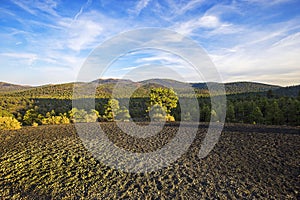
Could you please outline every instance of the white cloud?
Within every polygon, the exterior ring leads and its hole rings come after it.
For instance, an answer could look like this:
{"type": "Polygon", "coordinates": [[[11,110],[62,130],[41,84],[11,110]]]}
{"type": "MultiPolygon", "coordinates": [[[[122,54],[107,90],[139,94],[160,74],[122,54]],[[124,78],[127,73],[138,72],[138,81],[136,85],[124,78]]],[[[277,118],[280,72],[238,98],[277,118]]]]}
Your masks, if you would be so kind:
{"type": "Polygon", "coordinates": [[[120,70],[125,71],[133,70],[134,69],[138,68],[138,66],[132,66],[130,67],[125,67],[120,69],[120,70]]]}
{"type": "Polygon", "coordinates": [[[83,13],[84,9],[85,9],[91,5],[92,1],[93,0],[87,0],[87,1],[80,9],[80,10],[75,16],[73,20],[75,20],[76,21],[79,16],[83,13]]]}
{"type": "Polygon", "coordinates": [[[141,65],[136,67],[132,67],[132,68],[125,71],[122,71],[122,73],[117,73],[116,70],[111,69],[111,68],[107,70],[103,76],[103,77],[108,78],[115,77],[113,78],[118,78],[129,79],[135,81],[139,81],[156,78],[163,78],[176,80],[185,81],[189,81],[200,80],[199,75],[193,71],[184,68],[184,69],[175,65],[168,65],[152,64],[148,63],[150,64],[141,65]]]}
{"type": "Polygon", "coordinates": [[[45,1],[37,1],[35,5],[36,8],[42,11],[50,14],[51,15],[58,17],[59,15],[57,13],[55,9],[56,9],[57,5],[56,1],[52,0],[47,0],[45,1]]]}
{"type": "Polygon", "coordinates": [[[202,17],[183,22],[176,25],[175,25],[174,29],[178,32],[185,35],[189,35],[196,31],[197,30],[201,29],[216,30],[214,29],[230,26],[230,24],[222,22],[220,20],[217,16],[209,15],[204,15],[202,17]]]}
{"type": "Polygon", "coordinates": [[[41,13],[38,11],[42,11],[51,15],[54,16],[58,17],[59,16],[55,10],[57,6],[57,3],[53,0],[39,1],[35,1],[29,0],[25,1],[15,0],[11,0],[11,2],[15,4],[24,10],[33,15],[36,15],[41,13]]]}
{"type": "Polygon", "coordinates": [[[159,64],[173,68],[180,69],[184,69],[188,70],[188,68],[192,68],[192,66],[186,61],[180,57],[176,55],[167,52],[157,51],[159,52],[151,51],[144,51],[148,53],[142,57],[140,57],[134,61],[139,65],[159,64]]]}
{"type": "Polygon", "coordinates": [[[69,18],[62,18],[58,21],[57,26],[61,27],[64,31],[64,37],[59,38],[61,43],[63,44],[63,48],[67,48],[79,52],[82,50],[92,49],[99,45],[103,40],[122,29],[125,24],[120,20],[117,21],[111,18],[107,17],[96,11],[92,11],[88,12],[82,13],[78,15],[76,20],[69,18]]]}
{"type": "Polygon", "coordinates": [[[203,17],[199,19],[198,23],[200,27],[209,28],[215,28],[220,26],[220,22],[218,18],[219,17],[213,16],[203,16],[203,17]]]}
{"type": "Polygon", "coordinates": [[[15,17],[16,16],[15,13],[14,13],[9,10],[2,8],[0,8],[0,15],[3,15],[5,18],[7,15],[15,17]]]}
{"type": "MultiPolygon", "coordinates": [[[[271,13],[269,9],[275,9],[280,4],[292,2],[296,0],[276,0],[272,1],[262,0],[251,0],[222,2],[217,4],[203,0],[179,1],[167,0],[163,3],[157,0],[144,0],[128,3],[132,8],[122,7],[122,12],[116,13],[113,6],[108,6],[104,9],[92,10],[98,8],[91,6],[93,0],[86,0],[73,11],[66,9],[62,18],[57,7],[66,4],[61,1],[55,0],[11,0],[15,5],[34,16],[22,18],[18,9],[9,11],[8,7],[0,8],[1,14],[6,20],[10,19],[19,26],[8,26],[3,28],[0,35],[4,42],[1,52],[15,52],[13,53],[2,53],[0,56],[6,59],[5,64],[10,62],[12,66],[25,66],[37,70],[37,64],[41,70],[45,67],[45,71],[49,71],[52,66],[57,72],[57,68],[78,70],[88,52],[109,37],[122,31],[134,28],[149,26],[169,28],[192,38],[198,43],[204,46],[211,56],[222,74],[225,80],[266,80],[270,82],[281,81],[283,85],[289,83],[288,76],[292,78],[291,82],[299,79],[300,75],[298,69],[300,65],[299,56],[300,48],[299,19],[291,14],[292,21],[280,16],[291,17],[285,14],[288,10],[283,10],[270,15],[263,12],[271,13]],[[14,49],[7,51],[7,45],[12,45],[14,49]],[[128,11],[128,15],[124,15],[124,11],[128,11]]],[[[175,69],[185,69],[187,63],[181,58],[162,52],[146,57],[141,57],[122,70],[134,70],[137,66],[149,63],[154,64],[160,63],[175,69]]],[[[98,4],[100,2],[94,2],[93,6],[98,4]]]]}
{"type": "MultiPolygon", "coordinates": [[[[258,42],[249,43],[245,46],[241,45],[235,48],[235,50],[231,52],[221,51],[211,56],[214,62],[218,68],[225,81],[247,80],[256,81],[260,80],[262,82],[265,80],[271,83],[275,83],[285,85],[290,85],[300,78],[300,72],[299,68],[300,64],[300,58],[298,55],[300,51],[300,32],[288,35],[282,39],[273,43],[269,41],[261,40],[258,42]]],[[[273,37],[268,39],[272,41],[273,37]]]]}
{"type": "Polygon", "coordinates": [[[63,30],[63,27],[62,27],[58,25],[44,22],[40,21],[32,20],[27,20],[25,21],[21,20],[22,23],[28,25],[30,24],[32,26],[37,26],[49,29],[50,30],[55,29],[59,30],[63,30]]]}
{"type": "MultiPolygon", "coordinates": [[[[53,75],[61,68],[64,75],[61,78],[61,82],[74,80],[75,74],[78,72],[86,57],[88,52],[100,44],[104,39],[120,30],[126,24],[120,20],[116,21],[94,10],[87,12],[84,10],[92,1],[87,1],[86,3],[75,17],[58,17],[50,14],[46,20],[40,20],[33,18],[33,20],[29,20],[19,17],[18,12],[16,17],[23,26],[20,28],[7,28],[5,37],[9,37],[8,41],[13,41],[14,45],[22,43],[20,49],[20,53],[4,53],[0,54],[3,64],[14,66],[20,70],[27,69],[29,77],[36,82],[43,83],[47,83],[48,75],[53,67],[53,75]],[[43,30],[39,32],[33,31],[36,27],[43,30]],[[41,74],[44,69],[45,75],[41,74]],[[32,75],[39,73],[40,76],[32,75]]],[[[34,5],[28,5],[22,2],[14,1],[26,9],[33,14],[39,15],[42,9],[45,10],[48,9],[37,3],[34,5]]],[[[54,4],[49,7],[55,7],[54,4]]],[[[49,3],[54,2],[49,0],[49,3]]]]}
{"type": "Polygon", "coordinates": [[[240,4],[233,4],[229,6],[216,5],[204,13],[200,18],[187,20],[176,24],[173,29],[183,34],[196,38],[198,43],[204,44],[208,52],[219,70],[225,81],[229,82],[234,81],[248,80],[264,82],[264,80],[270,83],[275,83],[285,85],[290,85],[300,78],[299,70],[300,62],[300,57],[296,55],[300,53],[299,19],[295,18],[281,22],[264,24],[254,22],[250,22],[249,24],[237,22],[226,22],[222,16],[227,13],[235,13],[239,16],[247,15],[247,13],[243,14],[243,10],[239,8],[240,4]]]}
{"type": "Polygon", "coordinates": [[[25,61],[28,65],[32,65],[37,59],[37,55],[32,53],[1,53],[0,55],[5,57],[9,57],[13,58],[17,60],[25,60],[25,61]]]}
{"type": "Polygon", "coordinates": [[[111,67],[105,72],[104,77],[127,78],[132,79],[130,80],[138,81],[153,78],[167,78],[184,81],[197,81],[201,80],[198,73],[189,63],[177,56],[170,53],[158,51],[158,52],[151,50],[145,50],[141,51],[128,54],[120,60],[115,61],[111,67]]]}
{"type": "Polygon", "coordinates": [[[196,35],[198,34],[205,38],[206,37],[210,37],[216,35],[229,34],[233,34],[242,31],[242,28],[230,22],[222,20],[223,16],[227,14],[240,16],[243,15],[243,12],[239,10],[238,6],[234,3],[231,5],[216,4],[202,14],[195,17],[189,19],[185,19],[181,21],[176,23],[172,28],[180,33],[190,36],[196,35]]]}
{"type": "Polygon", "coordinates": [[[290,35],[287,36],[277,42],[275,42],[272,46],[272,48],[290,48],[294,47],[295,48],[299,47],[300,50],[300,32],[297,32],[297,33],[290,35]]]}
{"type": "Polygon", "coordinates": [[[271,0],[273,1],[267,0],[242,0],[245,2],[253,4],[258,4],[264,6],[270,6],[278,4],[286,3],[291,2],[296,0],[271,0]]]}
{"type": "Polygon", "coordinates": [[[139,0],[134,9],[133,9],[128,10],[128,12],[137,16],[138,16],[143,9],[145,9],[151,0],[139,0]]]}
{"type": "Polygon", "coordinates": [[[31,14],[35,15],[36,13],[36,11],[35,10],[30,8],[29,6],[25,4],[21,1],[15,0],[11,0],[11,2],[15,4],[24,10],[31,14]]]}
{"type": "Polygon", "coordinates": [[[83,49],[90,48],[89,45],[94,44],[92,43],[96,42],[98,35],[99,37],[103,30],[101,24],[89,19],[79,19],[69,25],[67,25],[66,29],[68,34],[67,43],[67,47],[73,50],[78,51],[82,50],[83,49]]]}
{"type": "Polygon", "coordinates": [[[159,1],[155,2],[157,3],[154,11],[155,13],[160,14],[160,18],[164,19],[167,21],[172,21],[176,18],[179,18],[185,15],[185,14],[198,8],[202,5],[206,3],[208,1],[202,0],[198,0],[184,1],[180,1],[168,0],[165,2],[167,5],[166,7],[159,3],[159,1]]]}
{"type": "MultiPolygon", "coordinates": [[[[204,3],[206,1],[202,0],[191,0],[193,1],[188,1],[188,3],[184,3],[176,6],[175,9],[176,7],[174,14],[177,15],[182,15],[189,11],[194,9],[198,7],[204,3]]],[[[173,6],[174,8],[174,3],[173,6]]]]}

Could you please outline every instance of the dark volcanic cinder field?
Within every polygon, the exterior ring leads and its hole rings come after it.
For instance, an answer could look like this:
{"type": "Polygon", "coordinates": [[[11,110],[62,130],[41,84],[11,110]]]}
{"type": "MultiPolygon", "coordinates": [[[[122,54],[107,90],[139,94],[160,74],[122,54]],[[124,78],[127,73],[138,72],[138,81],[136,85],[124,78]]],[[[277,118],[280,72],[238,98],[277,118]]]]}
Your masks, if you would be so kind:
{"type": "MultiPolygon", "coordinates": [[[[91,153],[85,149],[73,125],[43,126],[34,128],[25,127],[17,131],[0,131],[0,199],[137,199],[243,199],[300,199],[300,128],[292,127],[261,126],[233,124],[226,125],[218,143],[210,154],[205,159],[199,159],[197,155],[204,135],[207,129],[206,124],[200,124],[197,136],[190,148],[182,157],[168,167],[157,171],[145,174],[126,173],[106,166],[92,157],[91,153]]],[[[154,137],[145,139],[137,139],[120,133],[115,123],[102,123],[102,128],[108,131],[109,138],[119,146],[128,150],[139,152],[151,151],[164,145],[175,135],[179,124],[170,124],[166,126],[163,132],[154,137]]]]}

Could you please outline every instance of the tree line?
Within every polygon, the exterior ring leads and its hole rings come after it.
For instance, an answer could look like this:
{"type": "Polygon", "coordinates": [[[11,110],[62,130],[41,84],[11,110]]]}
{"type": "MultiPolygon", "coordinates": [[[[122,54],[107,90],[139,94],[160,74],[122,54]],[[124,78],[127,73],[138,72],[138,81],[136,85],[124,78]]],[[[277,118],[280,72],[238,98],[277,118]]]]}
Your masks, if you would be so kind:
{"type": "MultiPolygon", "coordinates": [[[[158,121],[194,121],[198,118],[200,122],[220,121],[220,109],[212,110],[209,97],[198,98],[199,110],[194,107],[189,108],[187,113],[182,113],[180,106],[179,99],[173,89],[163,88],[152,88],[148,98],[133,98],[129,99],[129,106],[125,107],[125,103],[128,99],[119,99],[103,98],[95,100],[95,109],[90,110],[83,108],[72,108],[72,104],[71,100],[65,99],[44,99],[12,98],[0,98],[0,129],[18,129],[22,126],[35,126],[47,124],[64,124],[80,122],[114,121],[118,120],[123,121],[127,121],[131,119],[134,121],[147,121],[151,120],[158,121]]],[[[275,96],[270,93],[266,96],[252,95],[231,95],[227,97],[226,122],[255,124],[284,125],[300,126],[300,94],[296,97],[281,97],[275,96]]],[[[189,101],[188,97],[185,101],[189,101]]]]}

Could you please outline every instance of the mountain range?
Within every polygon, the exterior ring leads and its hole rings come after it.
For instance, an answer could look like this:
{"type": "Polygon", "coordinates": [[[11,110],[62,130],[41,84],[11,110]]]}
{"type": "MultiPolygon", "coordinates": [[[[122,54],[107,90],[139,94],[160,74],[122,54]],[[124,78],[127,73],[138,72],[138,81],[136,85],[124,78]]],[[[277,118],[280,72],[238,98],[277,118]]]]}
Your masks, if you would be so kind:
{"type": "MultiPolygon", "coordinates": [[[[99,79],[88,83],[91,84],[98,84],[97,88],[96,97],[105,97],[105,98],[110,96],[116,84],[122,84],[122,88],[121,95],[127,96],[127,91],[134,88],[135,90],[134,97],[144,97],[148,95],[151,88],[161,87],[163,86],[175,88],[183,95],[187,87],[193,88],[196,94],[203,96],[209,95],[209,91],[206,83],[201,82],[197,83],[190,83],[167,79],[152,79],[136,82],[126,79],[99,79]]],[[[77,82],[75,83],[51,84],[39,86],[29,86],[12,84],[10,83],[0,82],[0,92],[1,96],[19,96],[23,97],[46,98],[72,98],[74,84],[79,87],[83,87],[86,83],[77,82]]],[[[253,82],[232,82],[224,84],[227,96],[228,95],[250,93],[255,93],[266,94],[266,92],[271,90],[273,94],[288,96],[298,96],[300,89],[300,85],[287,87],[280,87],[282,86],[253,82]]],[[[208,83],[213,86],[213,88],[218,87],[221,83],[208,83]]]]}

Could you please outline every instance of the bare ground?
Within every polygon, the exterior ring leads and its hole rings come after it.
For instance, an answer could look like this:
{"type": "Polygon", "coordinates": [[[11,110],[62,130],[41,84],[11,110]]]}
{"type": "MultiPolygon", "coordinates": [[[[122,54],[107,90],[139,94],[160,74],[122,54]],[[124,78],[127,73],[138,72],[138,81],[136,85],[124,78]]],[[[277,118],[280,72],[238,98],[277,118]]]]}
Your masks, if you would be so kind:
{"type": "MultiPolygon", "coordinates": [[[[203,159],[198,158],[198,152],[207,129],[207,124],[200,124],[196,138],[187,152],[168,167],[149,173],[127,173],[107,166],[94,158],[90,152],[86,150],[76,132],[74,125],[42,126],[37,128],[25,127],[17,131],[0,131],[0,198],[5,199],[153,199],[287,199],[300,199],[300,127],[267,126],[232,124],[227,124],[217,144],[209,155],[203,159]]],[[[146,139],[138,139],[122,133],[114,123],[102,123],[101,127],[105,130],[110,140],[120,147],[135,152],[148,152],[160,148],[173,138],[178,128],[178,123],[168,124],[160,134],[146,139]]]]}

